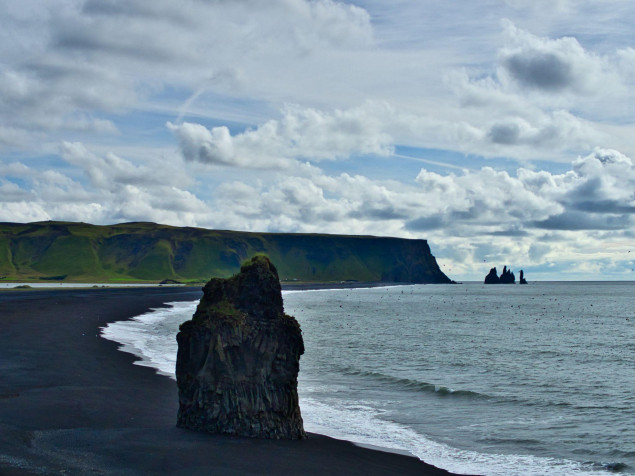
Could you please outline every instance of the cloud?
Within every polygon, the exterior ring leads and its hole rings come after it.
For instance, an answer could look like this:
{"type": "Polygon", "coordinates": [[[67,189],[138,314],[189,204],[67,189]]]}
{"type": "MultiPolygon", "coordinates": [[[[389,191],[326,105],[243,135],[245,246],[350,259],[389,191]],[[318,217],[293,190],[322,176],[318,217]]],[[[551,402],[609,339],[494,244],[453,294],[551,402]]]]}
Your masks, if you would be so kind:
{"type": "Polygon", "coordinates": [[[503,59],[503,66],[511,75],[515,80],[524,85],[548,91],[555,92],[568,88],[576,82],[577,78],[573,70],[573,66],[566,55],[558,55],[554,53],[534,51],[522,52],[510,53],[503,59]]]}
{"type": "Polygon", "coordinates": [[[244,179],[222,184],[215,193],[211,208],[217,211],[214,220],[242,229],[257,230],[349,233],[354,232],[415,236],[423,232],[446,239],[450,236],[480,237],[489,236],[512,239],[531,240],[539,233],[551,230],[576,231],[585,230],[623,232],[633,228],[633,207],[635,203],[635,168],[630,158],[614,150],[596,149],[593,153],[575,160],[568,171],[560,174],[520,168],[513,174],[488,167],[445,176],[422,168],[413,184],[376,180],[351,174],[328,175],[309,164],[290,173],[274,175],[275,179],[247,184],[244,179]]]}
{"type": "Polygon", "coordinates": [[[185,225],[194,225],[210,211],[208,205],[190,191],[182,187],[192,182],[178,167],[157,159],[152,167],[137,165],[110,152],[102,156],[89,151],[82,143],[62,143],[61,155],[74,169],[83,172],[88,179],[88,184],[54,170],[39,170],[20,163],[13,163],[0,167],[0,173],[9,178],[0,180],[1,200],[0,219],[7,221],[28,221],[50,219],[111,223],[115,221],[152,221],[185,225]]]}
{"type": "MultiPolygon", "coordinates": [[[[377,33],[387,34],[391,10],[370,2],[365,8],[331,0],[277,0],[264,4],[250,0],[206,2],[188,0],[177,5],[166,0],[157,0],[150,6],[140,0],[50,4],[30,1],[33,19],[6,6],[4,23],[25,25],[33,40],[21,33],[22,43],[34,42],[30,50],[8,38],[21,54],[7,53],[6,67],[0,73],[0,147],[49,147],[56,139],[87,141],[104,133],[121,135],[121,141],[131,140],[125,130],[129,116],[141,111],[174,114],[178,137],[190,161],[257,168],[287,167],[290,159],[318,160],[355,154],[384,154],[394,144],[447,149],[487,156],[506,156],[523,159],[566,157],[562,152],[577,154],[599,144],[624,147],[633,141],[620,131],[621,143],[606,141],[617,133],[604,133],[587,113],[587,103],[573,103],[567,96],[594,98],[593,110],[603,115],[626,115],[631,108],[624,104],[624,84],[634,63],[629,48],[618,49],[603,56],[586,49],[573,37],[554,39],[536,36],[506,21],[503,46],[495,44],[497,23],[484,25],[474,14],[478,7],[469,6],[461,14],[469,18],[475,42],[466,41],[466,33],[447,29],[451,10],[446,6],[425,7],[443,15],[443,23],[425,20],[435,32],[456,35],[463,49],[454,48],[425,31],[415,31],[413,11],[420,15],[424,8],[401,2],[395,18],[406,21],[409,35],[417,34],[417,48],[377,41],[377,33]],[[189,124],[204,123],[193,114],[222,120],[230,118],[261,126],[236,134],[234,126],[204,134],[189,124]],[[350,126],[362,128],[357,132],[337,128],[344,118],[336,118],[337,113],[363,112],[374,124],[351,118],[350,126]],[[454,77],[457,67],[478,63],[476,71],[466,66],[466,78],[460,85],[444,83],[443,78],[454,77]],[[283,111],[280,118],[268,119],[286,103],[297,104],[294,111],[283,111]],[[294,144],[292,118],[299,120],[296,130],[302,143],[294,144]],[[256,159],[250,142],[264,146],[256,159]],[[311,114],[326,124],[311,126],[311,114]],[[326,130],[331,117],[336,133],[326,130]],[[489,77],[489,86],[475,78],[489,77]],[[368,104],[383,105],[374,110],[368,104]]],[[[524,3],[515,2],[507,12],[525,8],[524,3]]]]}
{"type": "Polygon", "coordinates": [[[60,155],[67,162],[77,167],[85,173],[95,187],[101,189],[109,189],[122,185],[156,186],[185,185],[191,184],[192,180],[178,164],[160,157],[153,157],[150,164],[139,164],[119,156],[111,152],[107,152],[102,155],[94,153],[81,142],[65,142],[60,145],[60,155]]]}
{"type": "Polygon", "coordinates": [[[497,65],[493,68],[465,69],[447,76],[463,109],[462,120],[480,131],[473,140],[463,146],[486,156],[504,156],[530,160],[539,157],[559,161],[602,144],[623,148],[630,153],[635,152],[626,128],[621,128],[617,124],[631,124],[630,112],[635,103],[627,92],[632,84],[632,67],[635,63],[635,57],[629,48],[606,50],[601,53],[585,49],[575,37],[552,38],[536,36],[506,19],[503,23],[503,44],[498,48],[497,65]]]}
{"type": "Polygon", "coordinates": [[[26,223],[30,222],[50,220],[51,216],[46,212],[40,204],[35,204],[29,201],[15,202],[2,200],[0,203],[0,222],[9,222],[26,223]]]}
{"type": "Polygon", "coordinates": [[[590,148],[593,144],[588,142],[601,136],[588,124],[565,111],[559,110],[548,115],[546,114],[539,118],[533,124],[519,117],[508,118],[504,121],[496,122],[491,125],[487,133],[487,139],[493,144],[501,146],[528,147],[533,150],[540,149],[560,149],[564,143],[569,147],[575,143],[578,147],[590,148]]]}
{"type": "Polygon", "coordinates": [[[635,220],[630,215],[610,215],[592,214],[575,211],[568,211],[559,215],[552,216],[545,220],[534,223],[534,227],[549,230],[568,230],[572,231],[589,230],[621,230],[631,227],[635,225],[635,220]]]}
{"type": "Polygon", "coordinates": [[[150,6],[142,0],[73,1],[51,2],[26,0],[21,9],[0,6],[2,29],[12,33],[0,36],[9,47],[1,55],[3,66],[0,70],[0,128],[11,127],[26,135],[39,131],[72,131],[117,132],[117,127],[104,115],[128,113],[140,107],[151,107],[146,102],[166,91],[203,89],[219,92],[233,91],[244,86],[254,91],[270,76],[269,68],[277,68],[283,77],[299,69],[297,60],[328,50],[356,50],[373,45],[372,27],[368,13],[359,7],[329,0],[275,0],[264,5],[252,0],[205,2],[186,0],[177,4],[166,0],[156,0],[150,6]]]}
{"type": "Polygon", "coordinates": [[[360,107],[346,110],[335,110],[329,113],[310,108],[304,109],[289,105],[283,112],[283,117],[279,120],[270,120],[255,129],[250,129],[232,136],[228,128],[224,126],[209,129],[199,124],[187,123],[179,124],[167,123],[167,127],[177,136],[183,157],[187,160],[211,164],[258,168],[282,168],[290,166],[295,159],[332,160],[356,155],[373,154],[387,156],[392,152],[392,138],[382,130],[384,125],[382,115],[389,112],[387,106],[370,102],[360,107]]]}
{"type": "Polygon", "coordinates": [[[621,81],[609,59],[587,52],[574,37],[564,37],[556,39],[540,38],[518,28],[511,21],[504,21],[505,32],[509,44],[500,50],[499,59],[501,66],[501,75],[505,80],[507,76],[521,87],[538,90],[550,94],[564,92],[592,95],[608,88],[619,87],[621,81]]]}
{"type": "Polygon", "coordinates": [[[615,150],[596,148],[592,154],[578,159],[573,163],[573,172],[575,176],[572,188],[563,196],[563,201],[575,209],[581,211],[600,213],[613,213],[617,214],[626,213],[635,214],[635,165],[631,158],[615,150]]]}
{"type": "Polygon", "coordinates": [[[19,202],[23,202],[26,200],[35,198],[32,192],[21,188],[16,184],[12,182],[2,178],[0,178],[0,194],[2,197],[2,202],[7,203],[19,202]]]}

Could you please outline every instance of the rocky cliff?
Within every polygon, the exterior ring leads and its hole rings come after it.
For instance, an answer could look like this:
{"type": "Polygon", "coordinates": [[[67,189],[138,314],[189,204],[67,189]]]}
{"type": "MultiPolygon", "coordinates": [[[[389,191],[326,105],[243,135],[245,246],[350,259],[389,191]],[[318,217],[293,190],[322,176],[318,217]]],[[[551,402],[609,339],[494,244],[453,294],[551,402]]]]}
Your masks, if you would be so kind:
{"type": "Polygon", "coordinates": [[[176,373],[179,392],[179,406],[177,426],[205,432],[275,439],[299,439],[305,437],[297,393],[297,380],[300,356],[304,351],[303,341],[299,325],[293,317],[284,314],[280,283],[276,269],[267,257],[257,256],[241,267],[240,273],[229,279],[213,278],[203,288],[204,294],[192,319],[181,325],[177,338],[178,346],[176,373]]]}
{"type": "Polygon", "coordinates": [[[98,226],[83,223],[42,222],[24,224],[0,223],[0,276],[8,280],[28,282],[41,280],[75,282],[177,281],[183,283],[207,281],[211,277],[228,278],[238,272],[242,263],[256,254],[266,254],[276,266],[282,282],[330,282],[349,281],[366,282],[449,283],[449,279],[440,269],[425,240],[364,236],[276,233],[255,233],[175,227],[150,223],[129,223],[116,225],[98,226]]]}

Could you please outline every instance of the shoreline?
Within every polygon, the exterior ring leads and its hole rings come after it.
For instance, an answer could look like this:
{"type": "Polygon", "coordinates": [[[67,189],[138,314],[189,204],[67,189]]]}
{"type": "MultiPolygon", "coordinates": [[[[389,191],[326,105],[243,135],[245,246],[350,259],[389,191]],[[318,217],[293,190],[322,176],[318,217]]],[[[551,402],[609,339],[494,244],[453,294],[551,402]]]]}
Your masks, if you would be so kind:
{"type": "Polygon", "coordinates": [[[168,377],[157,374],[154,369],[133,364],[137,359],[134,355],[117,350],[118,344],[100,337],[100,328],[111,322],[128,319],[169,302],[194,300],[201,296],[199,288],[158,286],[145,288],[49,289],[29,292],[6,290],[0,294],[0,315],[3,331],[0,335],[0,365],[4,378],[0,383],[0,472],[10,471],[14,474],[132,474],[319,474],[390,474],[447,475],[452,474],[421,462],[417,457],[357,445],[351,442],[312,433],[307,440],[289,441],[258,440],[196,433],[176,428],[177,390],[175,382],[168,377]]]}
{"type": "MultiPolygon", "coordinates": [[[[157,288],[168,288],[172,287],[193,290],[201,289],[206,283],[188,284],[181,283],[177,284],[171,283],[166,284],[156,283],[106,283],[98,282],[94,283],[50,282],[8,281],[4,282],[0,280],[0,292],[10,290],[45,290],[49,291],[60,290],[101,289],[157,288]]],[[[449,284],[447,283],[425,283],[391,282],[375,281],[369,282],[347,281],[340,282],[307,282],[299,283],[281,282],[282,291],[326,290],[349,289],[362,289],[380,287],[422,285],[449,284]]]]}

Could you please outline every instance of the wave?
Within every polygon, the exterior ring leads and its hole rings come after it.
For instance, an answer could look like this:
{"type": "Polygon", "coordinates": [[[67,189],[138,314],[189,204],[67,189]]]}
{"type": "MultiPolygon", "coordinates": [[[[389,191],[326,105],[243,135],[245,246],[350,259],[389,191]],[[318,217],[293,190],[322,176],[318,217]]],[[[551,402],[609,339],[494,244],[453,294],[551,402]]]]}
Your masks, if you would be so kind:
{"type": "Polygon", "coordinates": [[[604,476],[609,471],[616,471],[606,464],[594,463],[582,463],[564,459],[517,454],[506,454],[484,453],[453,447],[433,440],[407,426],[390,420],[385,411],[359,401],[347,401],[335,399],[315,399],[304,397],[300,402],[306,430],[364,445],[371,445],[376,447],[409,452],[423,461],[458,474],[484,474],[490,476],[537,476],[547,474],[593,476],[604,476]]]}
{"type": "Polygon", "coordinates": [[[444,397],[462,397],[480,399],[491,399],[495,397],[489,395],[469,390],[458,389],[456,390],[449,387],[411,379],[396,377],[378,372],[364,371],[349,368],[342,371],[348,375],[366,377],[378,381],[394,385],[409,390],[431,393],[444,397]]]}
{"type": "Polygon", "coordinates": [[[191,317],[199,301],[172,302],[166,303],[167,308],[152,309],[145,313],[128,320],[110,323],[101,329],[100,333],[103,338],[119,343],[119,350],[133,354],[139,358],[134,364],[153,368],[160,374],[176,379],[175,370],[177,349],[176,336],[180,324],[191,317]]]}

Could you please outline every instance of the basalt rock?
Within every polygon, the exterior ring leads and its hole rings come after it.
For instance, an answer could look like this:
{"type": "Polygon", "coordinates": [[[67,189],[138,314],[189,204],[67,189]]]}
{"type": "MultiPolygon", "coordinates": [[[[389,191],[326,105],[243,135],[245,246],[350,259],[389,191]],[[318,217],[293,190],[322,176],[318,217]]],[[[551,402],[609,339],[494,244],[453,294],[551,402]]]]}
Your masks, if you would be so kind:
{"type": "Polygon", "coordinates": [[[305,351],[298,321],[284,313],[280,284],[277,270],[266,256],[257,256],[242,267],[240,273],[229,279],[212,278],[203,289],[203,296],[192,319],[182,324],[177,336],[178,348],[176,372],[179,395],[177,426],[204,432],[274,439],[300,439],[305,437],[298,400],[297,383],[300,355],[305,351]]]}
{"type": "Polygon", "coordinates": [[[523,270],[520,270],[520,273],[519,284],[528,284],[525,278],[524,279],[524,274],[523,270]]]}
{"type": "Polygon", "coordinates": [[[500,283],[500,279],[497,272],[496,267],[492,268],[491,268],[487,276],[485,277],[484,284],[498,284],[500,283]]]}
{"type": "Polygon", "coordinates": [[[500,283],[503,284],[515,284],[515,276],[513,272],[505,266],[504,267],[503,271],[501,274],[500,279],[500,283]]]}
{"type": "Polygon", "coordinates": [[[507,269],[507,266],[504,266],[503,271],[499,278],[496,267],[491,268],[487,276],[485,277],[484,284],[515,284],[515,276],[511,269],[507,269]]]}

